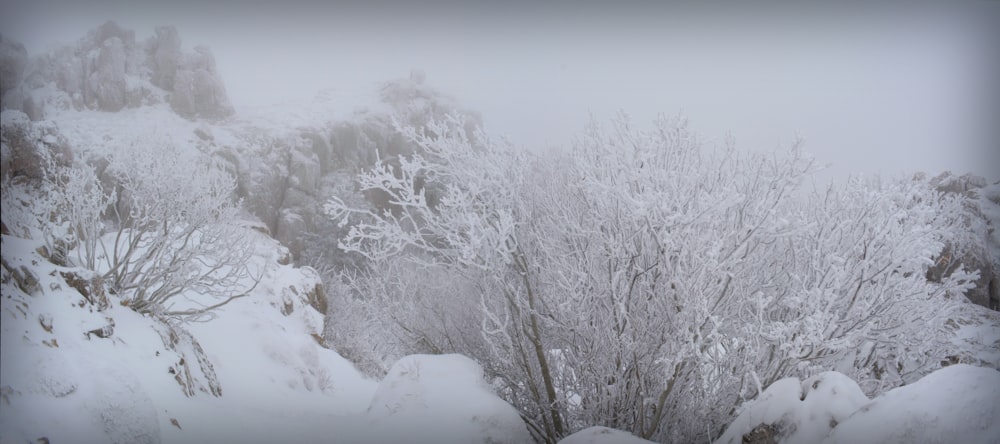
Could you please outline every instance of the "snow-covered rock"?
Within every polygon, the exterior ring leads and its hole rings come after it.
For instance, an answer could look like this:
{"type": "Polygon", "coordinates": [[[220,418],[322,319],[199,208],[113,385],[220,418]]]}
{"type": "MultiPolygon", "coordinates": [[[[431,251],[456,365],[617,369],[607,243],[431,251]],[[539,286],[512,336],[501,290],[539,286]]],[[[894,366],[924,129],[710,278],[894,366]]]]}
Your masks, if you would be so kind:
{"type": "Polygon", "coordinates": [[[568,436],[559,441],[558,444],[648,444],[653,442],[635,436],[627,432],[600,426],[595,426],[584,429],[568,436]]]}
{"type": "Polygon", "coordinates": [[[856,382],[839,372],[825,372],[802,381],[795,378],[784,378],[773,383],[756,399],[743,406],[740,413],[716,442],[720,444],[738,444],[742,442],[743,436],[750,433],[760,425],[770,426],[775,439],[783,443],[815,443],[827,435],[830,430],[867,402],[867,398],[856,382]]]}
{"type": "Polygon", "coordinates": [[[894,389],[882,395],[865,405],[836,427],[823,443],[827,444],[846,443],[860,444],[869,443],[892,444],[943,443],[995,444],[1000,442],[1000,371],[961,364],[941,369],[926,376],[913,384],[894,389]]]}
{"type": "Polygon", "coordinates": [[[868,443],[897,444],[928,443],[1000,443],[1000,370],[957,364],[938,370],[909,385],[893,389],[869,401],[854,381],[837,372],[825,372],[800,383],[796,378],[785,378],[773,383],[756,399],[743,406],[739,415],[716,442],[720,444],[737,444],[743,442],[851,444],[868,443]]]}

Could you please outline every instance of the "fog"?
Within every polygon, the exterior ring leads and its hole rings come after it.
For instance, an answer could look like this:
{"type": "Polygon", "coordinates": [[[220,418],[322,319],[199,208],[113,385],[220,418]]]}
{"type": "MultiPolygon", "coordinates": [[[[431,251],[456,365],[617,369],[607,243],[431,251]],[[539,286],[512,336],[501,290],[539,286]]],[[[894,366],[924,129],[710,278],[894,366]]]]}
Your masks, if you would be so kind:
{"type": "Polygon", "coordinates": [[[424,70],[429,84],[457,99],[463,106],[481,112],[487,129],[531,150],[567,144],[592,115],[602,121],[623,110],[641,125],[660,114],[684,114],[710,145],[732,136],[740,148],[766,150],[787,146],[797,135],[804,138],[807,150],[831,167],[820,178],[842,178],[859,172],[892,175],[919,170],[972,172],[997,181],[1000,162],[994,128],[1000,109],[995,79],[1000,77],[996,44],[1000,21],[998,2],[959,2],[939,5],[823,6],[759,5],[754,8],[633,3],[617,8],[564,1],[500,6],[487,3],[331,3],[218,1],[205,3],[3,1],[0,33],[23,42],[33,55],[56,43],[71,42],[106,20],[115,20],[144,40],[160,24],[176,25],[187,49],[199,44],[210,46],[237,112],[280,102],[303,102],[322,89],[335,89],[348,111],[356,105],[351,99],[374,89],[382,81],[407,76],[412,69],[424,70]]]}

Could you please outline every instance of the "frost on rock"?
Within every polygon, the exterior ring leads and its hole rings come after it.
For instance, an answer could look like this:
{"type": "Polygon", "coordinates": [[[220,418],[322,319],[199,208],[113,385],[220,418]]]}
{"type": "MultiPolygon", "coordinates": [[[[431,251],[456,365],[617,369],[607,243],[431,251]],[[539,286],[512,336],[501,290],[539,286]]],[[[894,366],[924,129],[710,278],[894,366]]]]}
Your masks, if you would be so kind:
{"type": "Polygon", "coordinates": [[[470,444],[475,443],[525,443],[533,441],[516,409],[493,394],[484,381],[482,367],[470,358],[454,355],[413,355],[405,357],[395,363],[377,389],[366,414],[372,426],[366,430],[365,442],[456,443],[470,444]]]}

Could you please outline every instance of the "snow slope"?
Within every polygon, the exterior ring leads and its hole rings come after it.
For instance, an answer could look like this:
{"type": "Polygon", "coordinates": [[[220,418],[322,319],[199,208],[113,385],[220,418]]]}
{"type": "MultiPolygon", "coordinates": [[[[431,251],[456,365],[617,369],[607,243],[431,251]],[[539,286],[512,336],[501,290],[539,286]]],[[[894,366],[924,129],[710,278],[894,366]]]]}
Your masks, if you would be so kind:
{"type": "Polygon", "coordinates": [[[85,274],[85,270],[53,265],[37,254],[38,242],[4,235],[2,243],[5,272],[0,313],[2,323],[0,441],[21,442],[45,437],[54,442],[314,442],[329,437],[332,417],[363,411],[377,384],[361,376],[348,361],[318,343],[323,317],[310,306],[304,296],[319,282],[312,270],[277,264],[283,246],[250,229],[246,235],[259,236],[259,261],[266,264],[265,278],[252,295],[220,308],[212,321],[174,326],[139,314],[115,302],[101,312],[68,283],[61,273],[85,274]],[[6,273],[7,269],[30,269],[39,283],[29,295],[6,273]],[[191,393],[178,381],[185,380],[185,363],[191,375],[191,393]],[[108,329],[105,337],[89,331],[108,329]],[[199,347],[208,364],[201,364],[199,347]],[[168,345],[168,339],[175,337],[176,344],[168,345]]]}

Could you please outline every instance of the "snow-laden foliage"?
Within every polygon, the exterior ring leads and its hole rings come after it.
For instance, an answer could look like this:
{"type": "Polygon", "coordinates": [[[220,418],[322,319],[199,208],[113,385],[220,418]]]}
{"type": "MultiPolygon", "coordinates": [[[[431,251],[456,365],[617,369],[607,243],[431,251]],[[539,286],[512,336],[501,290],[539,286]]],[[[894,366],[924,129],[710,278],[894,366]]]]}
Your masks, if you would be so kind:
{"type": "Polygon", "coordinates": [[[923,181],[854,181],[805,201],[796,200],[798,186],[816,168],[796,145],[786,152],[769,155],[740,153],[730,146],[704,149],[682,120],[660,118],[650,131],[639,131],[623,116],[606,129],[593,124],[568,153],[544,157],[529,155],[481,135],[470,139],[455,119],[404,131],[422,150],[393,162],[381,161],[358,178],[362,191],[387,195],[387,209],[353,208],[334,196],[326,209],[336,221],[357,220],[339,246],[345,251],[363,254],[371,263],[370,273],[349,280],[358,296],[369,303],[388,338],[407,351],[464,353],[481,361],[502,395],[522,411],[535,437],[549,443],[585,426],[604,425],[657,441],[687,442],[716,438],[740,404],[783,376],[806,376],[834,368],[856,378],[869,393],[901,385],[929,372],[949,352],[942,333],[944,322],[976,275],[960,270],[933,283],[924,278],[927,270],[962,225],[960,198],[941,194],[923,181]]]}

